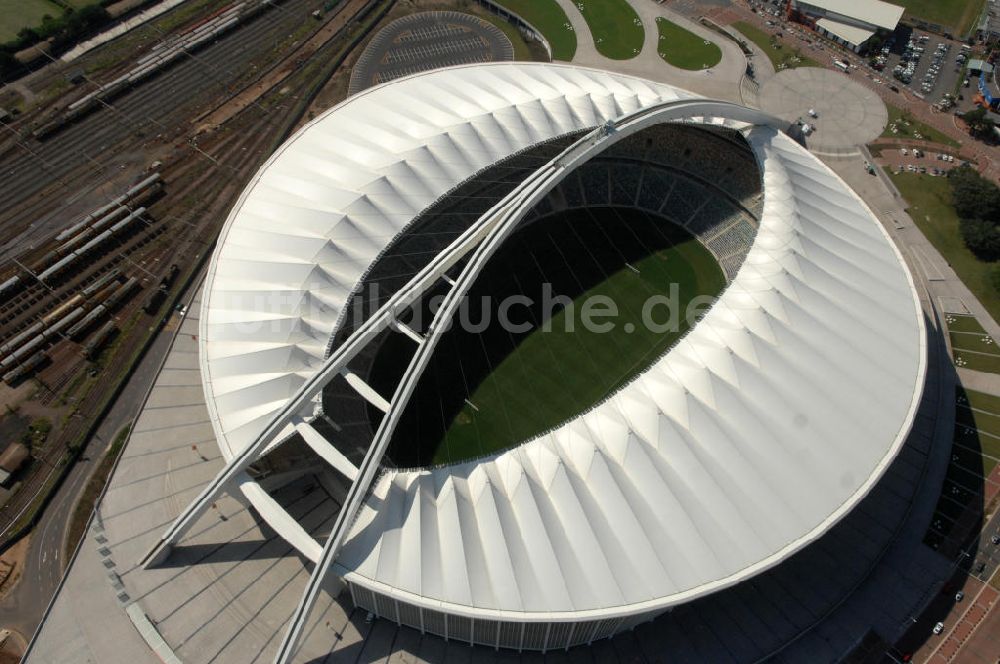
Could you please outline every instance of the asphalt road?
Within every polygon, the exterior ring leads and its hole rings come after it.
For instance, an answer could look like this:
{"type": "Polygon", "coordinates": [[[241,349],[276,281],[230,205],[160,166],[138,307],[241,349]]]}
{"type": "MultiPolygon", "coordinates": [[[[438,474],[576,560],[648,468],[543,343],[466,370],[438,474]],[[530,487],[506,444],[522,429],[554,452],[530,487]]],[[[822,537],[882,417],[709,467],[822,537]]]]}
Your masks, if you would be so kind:
{"type": "Polygon", "coordinates": [[[982,581],[986,581],[990,579],[1000,566],[1000,545],[994,545],[990,539],[995,536],[1000,537],[1000,511],[999,509],[983,527],[976,542],[967,549],[972,559],[968,564],[971,574],[982,581]],[[979,564],[983,564],[984,568],[982,572],[975,571],[979,564]]]}
{"type": "MultiPolygon", "coordinates": [[[[65,569],[64,544],[73,510],[88,480],[119,431],[136,418],[148,389],[155,379],[161,364],[169,349],[177,326],[168,323],[159,333],[109,412],[88,444],[84,455],[74,466],[32,533],[29,547],[18,583],[0,603],[0,627],[15,630],[28,640],[37,628],[46,608],[56,591],[65,569]]],[[[186,303],[190,300],[193,290],[183,296],[186,303]]]]}

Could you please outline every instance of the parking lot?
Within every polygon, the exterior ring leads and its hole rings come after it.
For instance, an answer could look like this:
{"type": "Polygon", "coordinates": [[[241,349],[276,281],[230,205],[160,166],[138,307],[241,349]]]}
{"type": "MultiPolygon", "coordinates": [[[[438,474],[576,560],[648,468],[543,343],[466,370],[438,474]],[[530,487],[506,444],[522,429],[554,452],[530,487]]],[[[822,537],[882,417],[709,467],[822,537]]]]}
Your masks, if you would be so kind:
{"type": "Polygon", "coordinates": [[[965,68],[971,48],[960,42],[918,31],[897,30],[876,58],[874,65],[882,68],[884,74],[893,78],[896,85],[904,86],[930,103],[935,103],[941,100],[945,94],[953,94],[965,76],[965,68]]]}
{"type": "Polygon", "coordinates": [[[509,39],[494,25],[471,14],[449,11],[433,11],[408,15],[394,21],[378,32],[371,40],[354,68],[349,89],[351,95],[369,87],[404,76],[443,67],[471,63],[514,60],[513,47],[509,39]]]}
{"type": "Polygon", "coordinates": [[[876,163],[885,168],[897,173],[907,172],[916,173],[922,173],[937,176],[946,175],[947,171],[966,163],[952,154],[930,151],[925,151],[913,148],[901,147],[883,149],[881,153],[876,159],[876,163]]]}

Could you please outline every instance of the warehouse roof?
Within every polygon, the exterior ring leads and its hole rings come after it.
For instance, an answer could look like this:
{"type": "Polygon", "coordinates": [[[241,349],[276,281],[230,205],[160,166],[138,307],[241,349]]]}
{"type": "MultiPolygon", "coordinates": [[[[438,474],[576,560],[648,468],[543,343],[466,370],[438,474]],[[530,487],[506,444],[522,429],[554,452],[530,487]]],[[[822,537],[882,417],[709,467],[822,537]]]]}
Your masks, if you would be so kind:
{"type": "Polygon", "coordinates": [[[888,30],[894,30],[898,24],[904,12],[904,7],[877,0],[804,0],[804,3],[830,12],[888,30]]]}

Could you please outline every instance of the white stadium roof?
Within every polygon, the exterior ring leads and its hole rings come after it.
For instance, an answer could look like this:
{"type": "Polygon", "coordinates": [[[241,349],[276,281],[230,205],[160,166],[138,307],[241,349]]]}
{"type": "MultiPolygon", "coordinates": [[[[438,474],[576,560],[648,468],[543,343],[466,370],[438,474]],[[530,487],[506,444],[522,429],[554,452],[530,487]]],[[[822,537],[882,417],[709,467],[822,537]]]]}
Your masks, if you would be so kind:
{"type": "MultiPolygon", "coordinates": [[[[346,580],[413,604],[465,615],[520,619],[599,618],[659,610],[748,578],[816,539],[851,509],[883,474],[909,432],[924,382],[926,340],[919,303],[904,261],[870,210],[835,174],[787,136],[764,126],[745,131],[764,174],[764,204],[758,234],[741,269],[713,308],[671,351],[611,399],[540,438],[481,460],[427,470],[385,472],[374,486],[334,567],[346,580]]],[[[440,70],[384,84],[349,99],[300,130],[257,174],[228,219],[207,279],[200,339],[205,391],[220,447],[228,459],[239,453],[322,364],[343,309],[368,267],[415,216],[452,188],[491,164],[534,144],[663,102],[696,98],[688,92],[637,78],[569,66],[507,63],[440,70]]],[[[279,520],[273,505],[250,494],[265,519],[279,520]]],[[[314,541],[292,543],[315,561],[320,547],[314,541]]]]}

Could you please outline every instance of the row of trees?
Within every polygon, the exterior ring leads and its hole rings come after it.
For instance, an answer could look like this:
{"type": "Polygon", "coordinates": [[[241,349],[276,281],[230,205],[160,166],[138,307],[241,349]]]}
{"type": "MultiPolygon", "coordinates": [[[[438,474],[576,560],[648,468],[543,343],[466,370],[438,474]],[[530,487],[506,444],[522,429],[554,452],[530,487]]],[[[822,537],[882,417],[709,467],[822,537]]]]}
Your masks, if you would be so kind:
{"type": "Polygon", "coordinates": [[[75,10],[68,6],[61,16],[55,17],[45,15],[40,26],[22,28],[18,33],[17,38],[0,46],[0,79],[9,80],[22,73],[22,68],[13,55],[21,50],[51,38],[51,50],[58,53],[67,50],[77,43],[91,36],[110,23],[112,19],[102,3],[95,3],[75,10]]]}
{"type": "Polygon", "coordinates": [[[1000,188],[982,176],[971,167],[966,166],[951,171],[949,175],[953,205],[960,219],[960,232],[967,247],[981,260],[993,262],[1000,259],[1000,188]]]}

